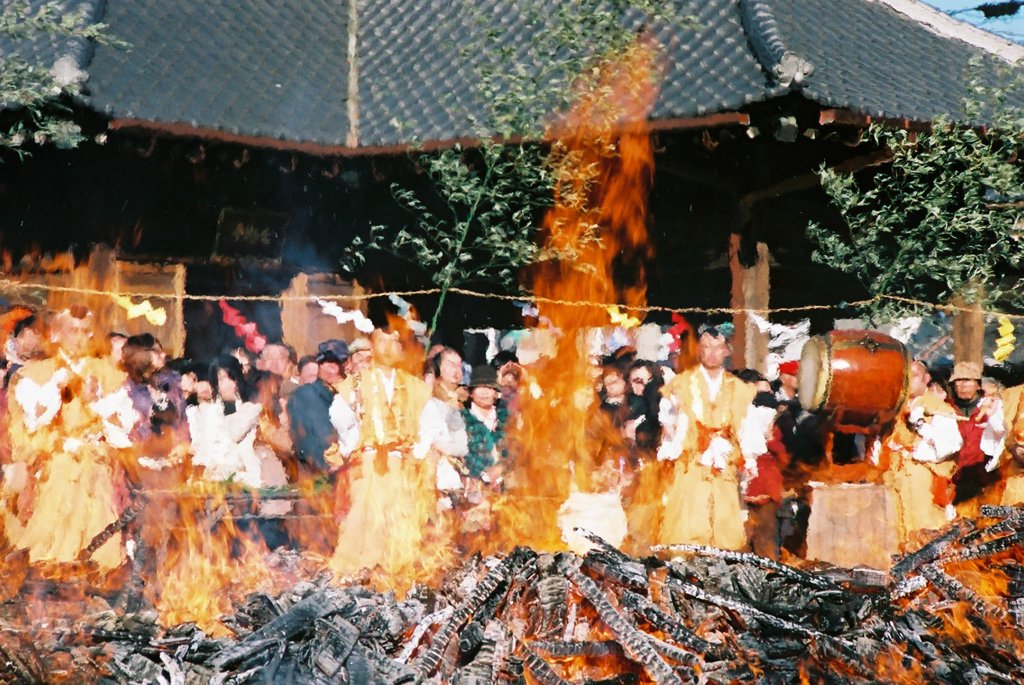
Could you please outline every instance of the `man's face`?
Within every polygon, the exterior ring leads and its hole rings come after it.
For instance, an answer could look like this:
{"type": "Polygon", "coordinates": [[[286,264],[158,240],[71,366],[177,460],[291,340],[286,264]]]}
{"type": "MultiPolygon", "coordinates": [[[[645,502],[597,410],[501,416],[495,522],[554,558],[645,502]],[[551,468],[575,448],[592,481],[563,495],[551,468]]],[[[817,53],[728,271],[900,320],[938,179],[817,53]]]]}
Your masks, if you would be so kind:
{"type": "Polygon", "coordinates": [[[442,383],[449,387],[456,387],[462,383],[462,361],[460,355],[452,351],[442,352],[442,355],[439,365],[439,376],[442,383]]]}
{"type": "Polygon", "coordinates": [[[281,345],[272,344],[267,346],[261,351],[260,360],[260,368],[282,378],[290,375],[289,370],[290,362],[287,348],[281,345]]]}
{"type": "Polygon", "coordinates": [[[299,378],[300,384],[308,384],[313,382],[318,378],[319,372],[319,365],[314,361],[309,361],[300,369],[299,378]]]}
{"type": "Polygon", "coordinates": [[[361,350],[353,353],[346,362],[346,372],[350,374],[356,374],[370,366],[372,362],[373,358],[372,350],[361,350]]]}
{"type": "Polygon", "coordinates": [[[780,373],[779,376],[780,385],[792,393],[796,393],[798,386],[798,378],[796,375],[787,373],[780,373]]]}
{"type": "Polygon", "coordinates": [[[340,364],[334,361],[324,361],[319,364],[319,378],[329,385],[336,383],[344,378],[342,374],[340,364]]]}
{"type": "Polygon", "coordinates": [[[954,382],[954,391],[958,398],[962,400],[968,400],[972,399],[977,395],[980,388],[980,384],[978,380],[972,379],[959,379],[954,382]]]}
{"type": "Polygon", "coordinates": [[[73,356],[87,353],[92,335],[90,320],[77,318],[73,316],[65,316],[58,326],[56,340],[67,353],[73,356]]]}
{"type": "Polygon", "coordinates": [[[918,397],[924,394],[927,390],[930,380],[930,376],[923,365],[919,363],[912,363],[910,368],[909,385],[909,393],[911,397],[918,397]]]}
{"type": "Polygon", "coordinates": [[[726,359],[729,355],[729,349],[724,337],[719,336],[715,337],[705,334],[700,339],[698,346],[698,358],[703,367],[709,370],[716,370],[722,368],[726,359]]]}
{"type": "Polygon", "coordinates": [[[606,397],[611,398],[622,398],[626,393],[626,383],[622,375],[616,372],[608,372],[603,376],[603,381],[606,397]]]}
{"type": "Polygon", "coordinates": [[[652,380],[650,371],[644,367],[638,367],[630,371],[629,380],[629,384],[634,394],[638,396],[643,396],[647,384],[652,380]]]}
{"type": "Polygon", "coordinates": [[[158,345],[152,349],[152,354],[154,370],[158,371],[162,369],[166,366],[167,354],[160,345],[158,345]]]}
{"type": "Polygon", "coordinates": [[[372,340],[372,349],[373,359],[379,364],[387,368],[393,367],[400,360],[402,351],[400,338],[397,332],[392,333],[388,333],[379,330],[374,332],[372,340]]]}
{"type": "Polygon", "coordinates": [[[121,362],[123,348],[127,338],[120,336],[116,336],[111,338],[110,339],[111,353],[111,358],[117,362],[121,362]]]}

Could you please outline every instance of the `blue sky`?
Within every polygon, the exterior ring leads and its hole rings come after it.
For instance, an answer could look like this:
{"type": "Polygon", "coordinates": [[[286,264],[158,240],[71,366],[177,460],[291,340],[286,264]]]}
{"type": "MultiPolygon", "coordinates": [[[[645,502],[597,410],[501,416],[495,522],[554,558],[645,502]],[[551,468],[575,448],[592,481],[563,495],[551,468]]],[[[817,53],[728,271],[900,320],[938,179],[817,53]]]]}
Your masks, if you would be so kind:
{"type": "MultiPolygon", "coordinates": [[[[1022,8],[1013,16],[986,20],[982,13],[977,11],[970,11],[953,14],[957,18],[967,21],[987,30],[1020,43],[1024,43],[1024,8],[1022,8]]],[[[957,11],[975,7],[994,0],[925,0],[926,3],[946,12],[952,13],[957,11]]]]}

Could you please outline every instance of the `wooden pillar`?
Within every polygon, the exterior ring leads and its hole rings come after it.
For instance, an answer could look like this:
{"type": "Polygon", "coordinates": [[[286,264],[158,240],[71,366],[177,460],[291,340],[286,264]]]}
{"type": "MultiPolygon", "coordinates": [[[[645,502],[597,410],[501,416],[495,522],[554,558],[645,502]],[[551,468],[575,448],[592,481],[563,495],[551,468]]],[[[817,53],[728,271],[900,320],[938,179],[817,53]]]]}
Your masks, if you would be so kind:
{"type": "MultiPolygon", "coordinates": [[[[349,342],[362,334],[350,322],[340,326],[333,317],[323,314],[320,306],[312,299],[318,296],[361,296],[364,291],[358,283],[345,281],[332,274],[311,274],[299,273],[292,280],[289,286],[282,294],[284,298],[281,305],[282,338],[301,355],[315,352],[318,342],[331,338],[339,338],[349,342]]],[[[366,314],[368,305],[362,298],[349,301],[342,299],[337,303],[345,309],[357,308],[366,314]]]]}
{"type": "MultiPolygon", "coordinates": [[[[750,268],[743,267],[739,260],[739,254],[741,235],[733,233],[730,238],[729,256],[732,280],[731,297],[731,308],[736,309],[766,309],[769,304],[769,254],[766,243],[758,242],[756,246],[757,262],[750,268]]],[[[763,373],[766,369],[766,359],[768,351],[768,338],[758,328],[750,315],[743,312],[738,312],[733,315],[735,330],[733,343],[732,364],[733,368],[753,368],[763,373]]],[[[767,314],[761,313],[762,317],[768,319],[767,314]]]]}
{"type": "Polygon", "coordinates": [[[964,308],[956,310],[953,321],[953,353],[955,362],[974,362],[983,366],[984,349],[985,314],[977,304],[967,304],[964,298],[957,297],[953,301],[954,306],[964,308]]]}

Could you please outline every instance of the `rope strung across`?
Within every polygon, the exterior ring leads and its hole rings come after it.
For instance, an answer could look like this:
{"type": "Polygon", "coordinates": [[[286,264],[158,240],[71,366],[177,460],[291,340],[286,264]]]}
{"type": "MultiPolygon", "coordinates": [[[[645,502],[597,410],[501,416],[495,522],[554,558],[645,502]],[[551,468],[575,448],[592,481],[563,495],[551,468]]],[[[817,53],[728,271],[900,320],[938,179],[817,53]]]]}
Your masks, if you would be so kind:
{"type": "MultiPolygon", "coordinates": [[[[888,300],[925,308],[950,312],[979,312],[989,315],[1000,315],[1012,319],[1024,320],[1024,314],[1010,314],[994,310],[987,310],[948,304],[941,305],[911,298],[891,295],[879,295],[868,299],[832,304],[814,304],[790,307],[758,308],[728,307],[669,307],[653,305],[635,306],[616,303],[538,297],[527,294],[515,295],[484,293],[462,288],[449,288],[447,292],[477,298],[513,302],[531,301],[536,303],[562,306],[606,308],[613,305],[627,311],[641,313],[658,312],[684,314],[734,314],[753,313],[761,315],[776,313],[795,313],[811,311],[854,309],[870,305],[883,300],[888,300]]],[[[90,288],[30,283],[5,278],[0,280],[0,289],[35,290],[96,296],[142,298],[146,299],[206,301],[275,302],[281,303],[295,301],[313,302],[317,300],[336,301],[364,301],[395,296],[404,297],[436,295],[442,293],[440,288],[341,295],[316,294],[300,295],[212,295],[179,294],[164,292],[116,291],[90,288]]]]}

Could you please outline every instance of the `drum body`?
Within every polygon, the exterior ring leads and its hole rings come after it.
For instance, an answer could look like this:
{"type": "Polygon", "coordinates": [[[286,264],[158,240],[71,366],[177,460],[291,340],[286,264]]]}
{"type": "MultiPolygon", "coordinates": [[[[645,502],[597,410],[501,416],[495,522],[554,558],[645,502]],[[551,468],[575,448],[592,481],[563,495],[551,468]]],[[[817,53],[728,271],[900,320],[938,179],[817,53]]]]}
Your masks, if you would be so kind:
{"type": "Polygon", "coordinates": [[[809,339],[802,350],[798,380],[798,396],[803,407],[809,411],[828,413],[835,429],[862,432],[872,431],[892,420],[906,401],[909,382],[909,353],[902,343],[878,331],[835,331],[809,339]]]}

